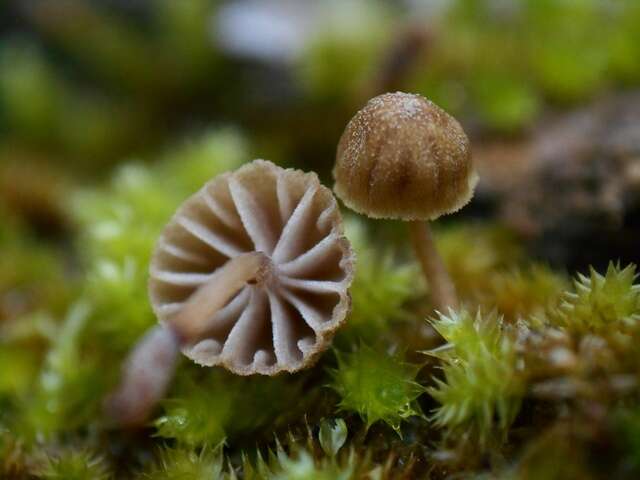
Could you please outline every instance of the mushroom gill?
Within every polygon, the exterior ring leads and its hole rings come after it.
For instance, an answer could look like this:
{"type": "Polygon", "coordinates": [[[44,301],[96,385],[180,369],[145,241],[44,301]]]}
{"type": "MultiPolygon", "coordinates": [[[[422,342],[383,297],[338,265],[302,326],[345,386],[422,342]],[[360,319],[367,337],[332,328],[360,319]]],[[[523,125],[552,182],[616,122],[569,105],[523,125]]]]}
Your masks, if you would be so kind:
{"type": "Polygon", "coordinates": [[[344,235],[341,216],[332,192],[321,184],[315,174],[279,167],[267,161],[257,159],[236,171],[217,176],[184,202],[162,232],[151,261],[149,290],[152,306],[161,323],[168,325],[191,303],[195,295],[206,296],[205,286],[227,262],[257,251],[263,259],[260,273],[242,285],[226,304],[212,313],[195,309],[190,322],[198,324],[197,337],[188,338],[182,346],[183,353],[197,363],[207,366],[220,365],[239,375],[261,374],[272,375],[282,371],[293,372],[309,366],[328,345],[335,331],[344,321],[351,304],[347,291],[353,277],[354,257],[349,243],[344,235]]]}

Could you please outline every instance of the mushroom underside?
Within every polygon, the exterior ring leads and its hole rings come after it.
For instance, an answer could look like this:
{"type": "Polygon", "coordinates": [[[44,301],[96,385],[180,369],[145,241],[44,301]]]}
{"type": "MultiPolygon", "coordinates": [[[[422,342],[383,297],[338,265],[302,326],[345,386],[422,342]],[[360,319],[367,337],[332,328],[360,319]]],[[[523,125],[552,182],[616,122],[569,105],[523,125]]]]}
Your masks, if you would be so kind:
{"type": "Polygon", "coordinates": [[[153,308],[161,322],[166,323],[180,310],[191,295],[231,258],[252,251],[260,251],[270,259],[270,273],[257,282],[248,283],[237,292],[224,307],[202,320],[206,336],[183,348],[183,353],[201,365],[221,365],[238,374],[273,374],[283,371],[296,371],[312,362],[326,347],[336,329],[342,324],[349,308],[347,289],[353,277],[353,254],[342,230],[340,213],[331,192],[320,184],[316,175],[278,167],[266,161],[255,161],[235,172],[217,177],[186,201],[170,221],[160,238],[150,267],[150,294],[153,308]]]}

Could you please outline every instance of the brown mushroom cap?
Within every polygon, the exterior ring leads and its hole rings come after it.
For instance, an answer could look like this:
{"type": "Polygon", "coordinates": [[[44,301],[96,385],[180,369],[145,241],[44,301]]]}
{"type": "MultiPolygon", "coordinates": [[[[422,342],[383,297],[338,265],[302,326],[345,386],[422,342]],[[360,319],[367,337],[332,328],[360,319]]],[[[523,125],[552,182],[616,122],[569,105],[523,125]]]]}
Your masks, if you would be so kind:
{"type": "Polygon", "coordinates": [[[407,220],[431,220],[445,214],[457,211],[471,199],[478,178],[472,166],[469,140],[458,122],[435,104],[419,95],[397,92],[384,94],[371,99],[349,122],[338,144],[336,162],[333,172],[336,182],[333,190],[349,208],[373,218],[389,218],[407,220]]]}
{"type": "Polygon", "coordinates": [[[230,259],[247,252],[262,252],[268,259],[269,270],[256,281],[246,284],[224,307],[208,318],[199,319],[207,324],[203,338],[183,348],[183,353],[199,364],[207,366],[221,365],[235,373],[245,375],[257,373],[271,375],[284,371],[292,372],[309,366],[329,344],[336,330],[344,321],[350,307],[348,292],[353,276],[354,258],[350,245],[344,235],[341,216],[335,198],[329,189],[321,185],[316,174],[281,168],[267,161],[257,160],[235,171],[218,176],[185,201],[161,233],[151,262],[149,290],[153,309],[161,322],[169,323],[172,315],[181,310],[193,293],[230,259]]]}

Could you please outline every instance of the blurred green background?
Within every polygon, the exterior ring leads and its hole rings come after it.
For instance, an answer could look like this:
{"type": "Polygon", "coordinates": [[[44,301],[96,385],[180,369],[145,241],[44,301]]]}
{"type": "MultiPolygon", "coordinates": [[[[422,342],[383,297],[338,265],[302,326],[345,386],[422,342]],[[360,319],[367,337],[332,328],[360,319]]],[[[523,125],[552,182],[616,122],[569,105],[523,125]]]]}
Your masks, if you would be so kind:
{"type": "Polygon", "coordinates": [[[316,170],[328,185],[337,141],[348,119],[368,98],[386,91],[401,90],[424,94],[462,121],[476,147],[495,139],[509,141],[529,135],[554,112],[563,111],[615,91],[627,90],[640,83],[640,4],[634,0],[379,0],[275,1],[149,0],[125,1],[31,0],[0,3],[0,201],[11,211],[47,235],[69,225],[63,204],[70,188],[103,182],[118,164],[134,160],[153,164],[167,151],[222,128],[233,128],[248,146],[246,161],[258,156],[281,164],[316,170]]]}
{"type": "Polygon", "coordinates": [[[473,135],[516,135],[528,131],[548,109],[564,108],[608,91],[636,85],[640,80],[640,5],[634,0],[412,0],[394,2],[353,0],[306,1],[218,1],[198,0],[100,1],[37,1],[3,2],[0,14],[0,156],[3,165],[19,164],[23,169],[45,163],[53,176],[101,178],[118,162],[135,157],[151,161],[167,146],[212,127],[230,124],[240,129],[261,156],[326,172],[332,162],[335,144],[346,121],[367,98],[384,91],[399,89],[423,94],[462,120],[473,135]]]}

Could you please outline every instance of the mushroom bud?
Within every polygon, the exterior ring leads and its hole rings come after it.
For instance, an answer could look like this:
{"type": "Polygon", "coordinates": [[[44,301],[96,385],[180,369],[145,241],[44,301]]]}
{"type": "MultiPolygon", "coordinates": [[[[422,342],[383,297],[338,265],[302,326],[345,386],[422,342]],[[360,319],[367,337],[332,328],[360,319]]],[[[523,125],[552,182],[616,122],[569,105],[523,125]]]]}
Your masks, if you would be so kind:
{"type": "Polygon", "coordinates": [[[419,95],[398,92],[384,94],[371,99],[349,122],[338,144],[336,162],[333,172],[336,182],[333,190],[348,207],[372,218],[400,219],[408,222],[413,246],[431,289],[434,304],[439,311],[458,305],[454,286],[436,249],[426,220],[433,220],[443,215],[457,211],[471,199],[478,178],[473,168],[468,138],[457,121],[433,103],[419,95]]]}
{"type": "MultiPolygon", "coordinates": [[[[149,289],[151,303],[166,335],[172,336],[183,353],[197,363],[206,366],[220,365],[239,375],[263,374],[274,375],[283,371],[294,372],[312,365],[328,346],[335,332],[343,323],[350,308],[349,288],[354,274],[354,255],[344,234],[341,215],[332,192],[320,184],[316,174],[281,168],[267,161],[256,160],[235,171],[218,176],[185,201],[165,227],[158,241],[151,261],[149,289]]],[[[115,415],[123,423],[139,423],[154,403],[140,393],[136,386],[144,383],[128,374],[137,368],[132,365],[125,369],[125,378],[115,397],[115,415]]],[[[129,359],[154,357],[135,353],[129,359]]]]}

